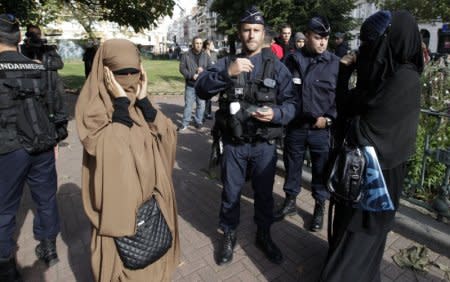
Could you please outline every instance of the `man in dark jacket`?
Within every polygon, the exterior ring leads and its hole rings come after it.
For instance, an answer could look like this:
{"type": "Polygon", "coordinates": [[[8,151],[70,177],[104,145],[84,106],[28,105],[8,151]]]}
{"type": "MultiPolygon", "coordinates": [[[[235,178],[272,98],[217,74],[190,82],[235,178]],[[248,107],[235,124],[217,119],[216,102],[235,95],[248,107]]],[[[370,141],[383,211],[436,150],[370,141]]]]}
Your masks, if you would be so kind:
{"type": "Polygon", "coordinates": [[[199,76],[207,67],[210,63],[209,56],[203,50],[203,40],[197,36],[192,39],[192,49],[182,55],[179,68],[180,73],[184,76],[186,84],[185,89],[185,104],[182,124],[178,131],[184,131],[188,126],[191,120],[192,108],[195,100],[196,104],[195,125],[197,129],[202,127],[205,108],[205,100],[199,98],[196,94],[194,87],[195,82],[199,76]]]}
{"type": "Polygon", "coordinates": [[[16,224],[15,220],[23,190],[26,181],[37,208],[33,226],[33,232],[36,239],[40,241],[36,249],[36,255],[50,266],[58,261],[55,242],[59,231],[59,224],[57,204],[56,200],[57,180],[54,148],[58,141],[66,137],[67,117],[64,110],[60,95],[64,92],[62,82],[55,76],[56,82],[53,95],[45,78],[54,77],[45,69],[52,64],[44,65],[28,58],[18,52],[17,47],[20,40],[19,22],[15,17],[9,14],[0,14],[0,21],[0,161],[0,282],[20,281],[20,276],[17,270],[14,256],[16,245],[14,238],[16,224]]]}
{"type": "Polygon", "coordinates": [[[310,231],[316,231],[322,228],[325,201],[330,197],[325,185],[326,180],[325,171],[330,148],[330,127],[336,116],[335,91],[337,80],[339,64],[339,58],[327,51],[330,28],[327,20],[322,17],[314,17],[308,21],[305,47],[288,56],[285,63],[293,75],[293,79],[299,100],[296,118],[288,124],[284,147],[284,162],[286,170],[284,189],[286,196],[283,206],[275,215],[276,219],[281,220],[285,215],[296,214],[296,198],[300,191],[302,168],[306,150],[309,149],[312,163],[312,195],[316,202],[310,231]]]}
{"type": "Polygon", "coordinates": [[[240,195],[249,166],[251,169],[250,176],[255,195],[255,211],[254,220],[257,226],[256,246],[263,251],[267,258],[272,262],[278,264],[282,262],[283,258],[281,251],[271,239],[270,228],[273,222],[273,186],[275,174],[277,157],[275,139],[280,138],[282,134],[282,125],[286,124],[294,117],[296,104],[295,94],[292,90],[292,77],[288,70],[273,54],[269,48],[262,49],[264,41],[264,20],[261,12],[254,7],[247,9],[240,20],[238,30],[243,46],[243,53],[236,56],[230,56],[220,59],[216,64],[200,75],[196,85],[199,96],[206,99],[220,93],[219,103],[221,108],[216,113],[216,122],[220,124],[223,137],[223,154],[221,168],[223,187],[219,224],[224,233],[218,261],[220,265],[231,262],[236,241],[236,231],[240,218],[240,195]]]}
{"type": "Polygon", "coordinates": [[[92,68],[93,62],[97,49],[97,47],[93,39],[88,39],[85,50],[83,54],[82,60],[84,61],[84,65],[85,75],[86,79],[88,77],[90,73],[92,68]]]}

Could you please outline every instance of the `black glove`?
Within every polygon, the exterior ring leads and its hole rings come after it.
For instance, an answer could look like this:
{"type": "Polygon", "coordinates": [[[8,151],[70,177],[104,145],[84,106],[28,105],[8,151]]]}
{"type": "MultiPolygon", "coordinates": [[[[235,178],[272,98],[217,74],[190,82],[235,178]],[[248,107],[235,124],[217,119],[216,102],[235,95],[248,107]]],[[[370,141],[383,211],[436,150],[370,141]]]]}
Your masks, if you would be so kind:
{"type": "Polygon", "coordinates": [[[148,97],[138,100],[136,100],[136,104],[141,110],[143,114],[146,121],[149,122],[154,122],[154,121],[156,117],[157,111],[153,106],[148,98],[148,97]]]}

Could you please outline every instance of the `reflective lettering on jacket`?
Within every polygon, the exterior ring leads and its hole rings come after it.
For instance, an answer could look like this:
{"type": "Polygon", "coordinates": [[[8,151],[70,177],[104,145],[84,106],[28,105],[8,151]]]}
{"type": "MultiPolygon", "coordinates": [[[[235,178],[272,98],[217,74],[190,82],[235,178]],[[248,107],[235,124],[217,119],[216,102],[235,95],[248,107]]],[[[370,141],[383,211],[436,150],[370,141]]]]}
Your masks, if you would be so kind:
{"type": "Polygon", "coordinates": [[[20,70],[45,70],[45,68],[42,64],[30,63],[0,63],[0,70],[11,70],[15,71],[20,70]]]}

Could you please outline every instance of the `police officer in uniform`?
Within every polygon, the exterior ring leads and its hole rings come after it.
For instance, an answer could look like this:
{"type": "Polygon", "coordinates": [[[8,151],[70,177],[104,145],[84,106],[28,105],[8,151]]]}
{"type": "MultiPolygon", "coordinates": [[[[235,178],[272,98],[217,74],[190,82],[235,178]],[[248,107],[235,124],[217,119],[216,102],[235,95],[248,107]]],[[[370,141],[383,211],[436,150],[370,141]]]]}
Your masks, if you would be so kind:
{"type": "Polygon", "coordinates": [[[312,193],[315,203],[313,218],[310,229],[316,231],[322,229],[325,201],[330,197],[326,185],[326,167],[328,160],[330,148],[330,127],[336,116],[335,91],[337,81],[339,62],[339,58],[327,50],[330,28],[328,21],[322,17],[318,16],[310,19],[307,26],[305,46],[286,58],[286,65],[293,75],[294,88],[299,98],[299,105],[296,118],[290,122],[287,127],[284,148],[284,163],[286,170],[285,184],[283,188],[286,194],[286,198],[281,209],[275,213],[276,220],[282,220],[286,214],[296,214],[296,198],[300,191],[302,169],[305,152],[309,149],[312,165],[312,193]]]}
{"type": "Polygon", "coordinates": [[[20,38],[19,21],[11,14],[0,14],[0,20],[0,281],[20,281],[20,276],[17,270],[14,256],[16,245],[13,237],[15,230],[15,220],[23,190],[24,183],[27,183],[36,206],[36,214],[34,219],[33,230],[35,238],[40,241],[35,250],[38,258],[44,261],[50,266],[58,261],[55,243],[56,236],[59,232],[59,223],[56,199],[57,183],[54,148],[58,141],[66,136],[67,119],[59,96],[63,90],[60,79],[54,89],[56,95],[49,97],[47,92],[50,88],[46,83],[48,73],[43,65],[24,56],[16,51],[20,38]],[[26,123],[31,120],[30,124],[26,123]]]}
{"type": "Polygon", "coordinates": [[[196,91],[201,98],[206,99],[220,93],[219,102],[219,109],[216,113],[216,121],[221,129],[224,143],[221,168],[223,187],[219,224],[224,233],[218,261],[219,265],[229,263],[233,257],[233,251],[236,241],[236,229],[239,223],[240,213],[240,200],[241,190],[244,184],[248,166],[251,166],[250,175],[254,192],[254,220],[257,226],[256,246],[263,251],[267,258],[272,262],[278,264],[282,262],[283,258],[281,251],[271,239],[270,228],[273,222],[273,187],[277,158],[275,140],[282,136],[282,126],[290,121],[295,115],[296,100],[292,85],[292,77],[288,70],[273,54],[269,48],[262,48],[264,41],[264,21],[262,13],[252,6],[242,16],[239,23],[238,34],[243,45],[243,53],[235,57],[231,56],[220,59],[217,63],[201,74],[196,84],[196,91]]]}

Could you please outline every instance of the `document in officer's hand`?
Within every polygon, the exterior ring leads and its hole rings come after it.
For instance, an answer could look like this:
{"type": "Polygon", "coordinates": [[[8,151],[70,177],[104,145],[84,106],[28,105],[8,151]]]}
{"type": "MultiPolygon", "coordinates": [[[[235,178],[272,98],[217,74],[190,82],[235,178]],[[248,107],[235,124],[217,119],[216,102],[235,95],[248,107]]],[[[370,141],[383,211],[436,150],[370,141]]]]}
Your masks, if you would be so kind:
{"type": "Polygon", "coordinates": [[[267,112],[269,111],[269,107],[258,107],[254,105],[250,105],[246,110],[248,113],[252,114],[256,112],[263,113],[267,112]]]}

